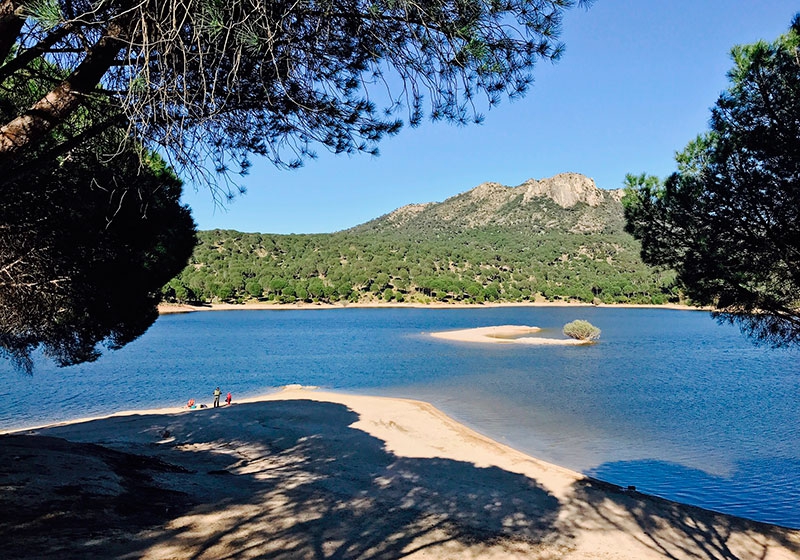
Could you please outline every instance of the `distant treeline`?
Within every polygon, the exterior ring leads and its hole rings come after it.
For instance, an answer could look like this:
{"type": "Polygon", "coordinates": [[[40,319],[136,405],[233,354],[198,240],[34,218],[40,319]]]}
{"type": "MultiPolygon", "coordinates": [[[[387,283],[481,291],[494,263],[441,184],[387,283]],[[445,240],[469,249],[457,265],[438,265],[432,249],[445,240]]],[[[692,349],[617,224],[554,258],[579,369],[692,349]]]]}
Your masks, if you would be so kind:
{"type": "Polygon", "coordinates": [[[284,303],[307,302],[462,302],[467,303],[572,300],[585,302],[659,304],[681,300],[672,272],[659,272],[641,263],[638,243],[625,233],[539,233],[534,235],[501,229],[484,228],[421,237],[404,232],[370,232],[348,231],[329,234],[292,235],[250,234],[227,230],[202,231],[190,264],[162,290],[166,301],[189,302],[240,302],[253,299],[284,303]]]}

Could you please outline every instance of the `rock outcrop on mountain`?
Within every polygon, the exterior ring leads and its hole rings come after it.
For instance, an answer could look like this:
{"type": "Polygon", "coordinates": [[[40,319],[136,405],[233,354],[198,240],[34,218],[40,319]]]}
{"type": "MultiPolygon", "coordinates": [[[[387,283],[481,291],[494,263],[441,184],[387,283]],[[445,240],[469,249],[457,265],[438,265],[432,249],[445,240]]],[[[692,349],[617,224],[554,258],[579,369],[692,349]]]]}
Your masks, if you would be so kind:
{"type": "Polygon", "coordinates": [[[553,177],[539,180],[530,179],[515,189],[525,189],[523,202],[527,203],[536,197],[547,197],[563,208],[570,208],[579,203],[583,203],[594,208],[602,204],[611,193],[608,191],[603,191],[597,187],[592,179],[578,173],[562,173],[553,177]]]}
{"type": "Polygon", "coordinates": [[[577,173],[562,173],[553,177],[541,179],[530,179],[513,188],[494,182],[488,182],[441,202],[409,205],[354,228],[350,231],[367,231],[406,230],[410,232],[457,231],[495,226],[503,228],[525,229],[531,232],[560,231],[574,233],[615,233],[623,231],[623,216],[621,202],[622,190],[604,190],[597,187],[592,179],[577,173]]]}

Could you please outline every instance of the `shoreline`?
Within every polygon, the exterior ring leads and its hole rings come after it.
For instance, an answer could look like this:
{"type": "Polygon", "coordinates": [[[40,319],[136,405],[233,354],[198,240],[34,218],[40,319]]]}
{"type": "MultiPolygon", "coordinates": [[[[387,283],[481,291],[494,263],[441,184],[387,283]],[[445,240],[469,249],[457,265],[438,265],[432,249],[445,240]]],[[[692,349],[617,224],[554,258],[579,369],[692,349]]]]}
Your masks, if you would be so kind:
{"type": "MultiPolygon", "coordinates": [[[[0,449],[10,470],[6,478],[14,491],[2,506],[14,512],[34,510],[66,488],[79,488],[101,504],[97,519],[114,526],[107,543],[98,537],[59,532],[52,519],[70,519],[69,494],[64,498],[64,513],[47,503],[42,533],[14,532],[13,520],[9,531],[19,555],[75,547],[77,551],[99,550],[104,553],[154,559],[167,557],[316,558],[344,554],[348,557],[464,558],[721,558],[712,551],[724,551],[738,558],[790,559],[800,556],[800,532],[718,513],[627,490],[531,457],[457,422],[428,403],[417,400],[326,392],[290,385],[281,391],[237,401],[229,407],[199,409],[171,408],[131,411],[8,432],[0,449]],[[106,458],[104,449],[140,457],[132,463],[150,466],[154,495],[173,496],[170,506],[158,506],[140,526],[124,517],[117,527],[102,500],[125,498],[124,472],[105,472],[120,461],[106,458]],[[8,444],[30,440],[25,454],[8,444]],[[28,461],[48,467],[32,470],[28,461]]],[[[145,489],[131,497],[140,502],[145,489]]],[[[0,515],[0,535],[5,528],[0,515]]]]}
{"type": "Polygon", "coordinates": [[[678,304],[596,304],[580,302],[559,302],[537,301],[535,302],[506,302],[477,304],[459,303],[409,303],[375,302],[353,303],[317,303],[283,304],[267,302],[247,302],[239,304],[225,303],[214,303],[198,305],[163,303],[158,305],[159,314],[169,314],[212,311],[247,310],[293,310],[324,309],[346,309],[350,308],[361,309],[394,308],[427,309],[477,309],[515,307],[545,308],[550,307],[603,308],[638,309],[663,309],[693,311],[712,311],[707,307],[700,307],[678,304]]]}

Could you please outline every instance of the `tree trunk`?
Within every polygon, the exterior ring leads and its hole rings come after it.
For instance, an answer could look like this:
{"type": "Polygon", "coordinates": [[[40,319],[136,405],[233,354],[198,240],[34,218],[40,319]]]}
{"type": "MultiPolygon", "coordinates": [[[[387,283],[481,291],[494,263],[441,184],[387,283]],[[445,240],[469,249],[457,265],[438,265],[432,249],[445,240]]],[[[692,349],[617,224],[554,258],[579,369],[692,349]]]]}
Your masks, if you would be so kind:
{"type": "Polygon", "coordinates": [[[30,146],[34,144],[56,126],[68,117],[80,104],[83,96],[90,94],[111,66],[119,52],[124,47],[122,29],[117,23],[111,23],[107,31],[88,53],[86,57],[70,76],[36,103],[27,111],[4,126],[0,130],[0,164],[7,163],[16,159],[30,146]]]}

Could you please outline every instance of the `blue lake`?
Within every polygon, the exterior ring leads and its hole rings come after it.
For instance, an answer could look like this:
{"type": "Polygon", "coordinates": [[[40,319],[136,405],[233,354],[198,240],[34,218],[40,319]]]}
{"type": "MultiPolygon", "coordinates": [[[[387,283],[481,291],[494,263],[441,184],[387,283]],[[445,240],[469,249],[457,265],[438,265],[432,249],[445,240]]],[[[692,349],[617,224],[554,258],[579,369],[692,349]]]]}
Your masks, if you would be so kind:
{"type": "Polygon", "coordinates": [[[409,397],[429,401],[458,420],[491,437],[530,454],[604,480],[682,502],[800,529],[800,352],[752,346],[734,327],[717,325],[706,312],[649,309],[505,307],[478,309],[356,309],[204,312],[162,316],[143,338],[90,364],[61,369],[39,360],[35,374],[29,377],[0,362],[0,429],[30,426],[129,409],[182,405],[191,397],[210,405],[215,385],[237,398],[258,395],[295,382],[343,392],[409,397]],[[546,329],[543,336],[560,336],[560,327],[577,318],[585,318],[603,330],[599,343],[589,346],[545,346],[469,344],[429,338],[431,331],[509,324],[537,325],[546,329]]]}

